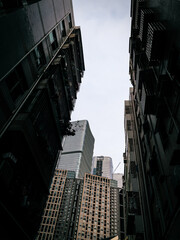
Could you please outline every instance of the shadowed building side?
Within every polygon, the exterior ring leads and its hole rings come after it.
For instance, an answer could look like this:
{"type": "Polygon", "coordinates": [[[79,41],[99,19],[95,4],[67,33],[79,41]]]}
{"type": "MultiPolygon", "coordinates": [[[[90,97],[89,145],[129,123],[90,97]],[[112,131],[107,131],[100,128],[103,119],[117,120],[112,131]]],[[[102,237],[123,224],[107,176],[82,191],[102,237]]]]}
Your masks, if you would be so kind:
{"type": "Polygon", "coordinates": [[[139,188],[145,234],[143,238],[152,240],[156,239],[173,240],[180,239],[180,231],[179,227],[180,217],[180,196],[179,192],[180,186],[180,169],[179,165],[180,143],[180,87],[179,83],[180,79],[179,71],[180,65],[180,5],[178,1],[132,0],[131,3],[131,34],[129,43],[130,63],[129,68],[130,76],[133,87],[130,94],[131,115],[133,119],[134,143],[136,154],[136,165],[139,182],[139,188]]]}
{"type": "Polygon", "coordinates": [[[85,68],[84,63],[80,28],[74,25],[74,20],[72,4],[71,0],[47,0],[35,1],[25,0],[13,1],[2,1],[0,3],[0,26],[1,32],[0,45],[1,51],[0,62],[1,66],[0,73],[0,93],[1,97],[0,106],[0,183],[1,190],[0,203],[0,210],[3,219],[1,237],[7,239],[17,238],[26,239],[33,239],[39,225],[43,209],[49,192],[49,188],[56,165],[58,159],[59,153],[62,149],[62,140],[65,135],[72,134],[69,122],[75,103],[85,68]],[[4,229],[12,229],[8,232],[4,229]]]}

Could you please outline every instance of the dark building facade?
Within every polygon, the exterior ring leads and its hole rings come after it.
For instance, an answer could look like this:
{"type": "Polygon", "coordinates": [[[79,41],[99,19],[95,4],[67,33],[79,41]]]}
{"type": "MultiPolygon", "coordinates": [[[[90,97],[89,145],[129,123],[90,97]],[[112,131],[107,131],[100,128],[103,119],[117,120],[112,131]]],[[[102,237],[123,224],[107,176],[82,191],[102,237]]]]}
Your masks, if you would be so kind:
{"type": "Polygon", "coordinates": [[[174,240],[180,238],[180,231],[179,227],[180,219],[180,163],[179,159],[180,153],[180,78],[179,74],[180,60],[180,15],[179,17],[180,5],[178,1],[131,0],[131,16],[132,20],[131,31],[131,35],[129,44],[130,60],[130,75],[133,88],[130,94],[131,112],[133,119],[134,138],[137,170],[139,182],[139,188],[144,225],[145,239],[155,239],[174,240]]]}
{"type": "Polygon", "coordinates": [[[0,205],[1,215],[3,219],[2,230],[1,234],[6,236],[9,239],[16,237],[23,239],[32,239],[38,228],[40,222],[41,216],[47,196],[59,153],[62,148],[62,140],[64,135],[73,134],[69,121],[77,96],[84,70],[84,64],[80,28],[74,26],[74,18],[71,0],[56,0],[28,1],[21,0],[17,1],[0,1],[0,27],[1,31],[0,46],[0,50],[1,54],[0,59],[1,66],[0,75],[0,93],[1,97],[0,106],[0,184],[1,188],[0,205]],[[6,231],[7,227],[13,231],[6,231]]]}
{"type": "MultiPolygon", "coordinates": [[[[138,159],[136,144],[135,146],[136,141],[134,127],[134,118],[133,120],[131,101],[125,101],[125,115],[124,119],[125,135],[125,152],[123,156],[124,160],[124,175],[123,188],[120,194],[120,200],[121,198],[120,204],[125,207],[123,210],[121,206],[121,229],[122,231],[121,235],[123,235],[123,229],[124,231],[124,235],[130,239],[140,239],[138,240],[144,239],[144,226],[143,222],[142,209],[140,197],[139,183],[138,179],[137,166],[138,159]]],[[[131,93],[132,91],[134,89],[131,89],[131,93]]]]}

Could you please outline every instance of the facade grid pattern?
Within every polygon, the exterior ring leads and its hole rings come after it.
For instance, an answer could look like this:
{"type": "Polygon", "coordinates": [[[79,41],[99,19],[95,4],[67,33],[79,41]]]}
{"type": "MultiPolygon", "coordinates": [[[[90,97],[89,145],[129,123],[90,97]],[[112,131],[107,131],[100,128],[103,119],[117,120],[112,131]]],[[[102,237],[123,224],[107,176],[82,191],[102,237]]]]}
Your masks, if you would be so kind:
{"type": "Polygon", "coordinates": [[[87,239],[99,239],[103,238],[110,237],[110,180],[106,178],[88,174],[85,174],[84,181],[84,185],[81,206],[80,215],[78,227],[77,238],[78,240],[87,239]]]}
{"type": "Polygon", "coordinates": [[[57,169],[55,172],[52,183],[50,189],[50,193],[47,200],[46,205],[42,219],[42,220],[38,233],[36,240],[40,240],[53,239],[55,228],[58,217],[59,212],[62,198],[63,193],[66,179],[67,175],[67,171],[65,170],[61,170],[57,169]]]}
{"type": "Polygon", "coordinates": [[[120,189],[117,187],[111,187],[110,190],[110,236],[118,236],[120,239],[120,202],[119,195],[120,189]]]}
{"type": "Polygon", "coordinates": [[[54,240],[59,240],[66,239],[71,240],[76,239],[79,216],[80,211],[81,203],[83,188],[83,181],[82,179],[68,178],[68,176],[67,176],[63,194],[60,208],[56,226],[54,234],[54,240]]]}

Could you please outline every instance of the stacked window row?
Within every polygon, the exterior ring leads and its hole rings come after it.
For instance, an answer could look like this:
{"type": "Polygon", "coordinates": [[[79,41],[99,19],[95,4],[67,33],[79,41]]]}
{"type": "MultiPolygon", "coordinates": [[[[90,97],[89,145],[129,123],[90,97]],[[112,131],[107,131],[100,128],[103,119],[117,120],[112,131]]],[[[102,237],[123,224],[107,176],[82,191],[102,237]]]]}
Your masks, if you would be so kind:
{"type": "Polygon", "coordinates": [[[37,240],[40,240],[53,239],[54,232],[58,216],[63,192],[66,178],[67,174],[67,171],[61,170],[56,170],[50,189],[50,193],[47,201],[42,220],[39,230],[37,238],[37,240]]]}
{"type": "Polygon", "coordinates": [[[62,239],[66,239],[70,240],[72,239],[76,239],[78,224],[80,209],[81,199],[83,187],[82,183],[84,182],[82,180],[72,179],[68,179],[67,177],[60,208],[54,236],[54,239],[58,240],[62,239]]]}
{"type": "Polygon", "coordinates": [[[110,198],[109,199],[110,192],[110,188],[108,179],[89,175],[87,173],[84,185],[84,189],[81,207],[81,211],[80,216],[78,230],[78,236],[77,234],[78,239],[98,239],[108,237],[110,234],[110,198]]]}

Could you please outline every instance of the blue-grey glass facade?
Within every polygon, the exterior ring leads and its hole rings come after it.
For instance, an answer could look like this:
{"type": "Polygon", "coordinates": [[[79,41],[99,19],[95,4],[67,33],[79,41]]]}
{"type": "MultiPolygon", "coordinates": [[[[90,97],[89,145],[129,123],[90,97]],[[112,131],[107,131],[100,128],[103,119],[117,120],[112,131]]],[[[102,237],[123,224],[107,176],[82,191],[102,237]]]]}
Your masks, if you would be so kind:
{"type": "Polygon", "coordinates": [[[91,171],[91,173],[96,175],[106,177],[110,179],[113,179],[113,166],[112,159],[110,157],[104,156],[96,156],[94,157],[93,158],[92,166],[91,171]]]}
{"type": "Polygon", "coordinates": [[[91,132],[88,121],[86,120],[80,120],[82,121],[78,121],[72,122],[72,128],[75,132],[75,136],[67,136],[64,141],[63,150],[59,157],[58,161],[57,168],[75,171],[77,179],[78,178],[83,178],[84,174],[86,173],[90,173],[91,171],[92,160],[94,145],[94,138],[91,132]]]}

